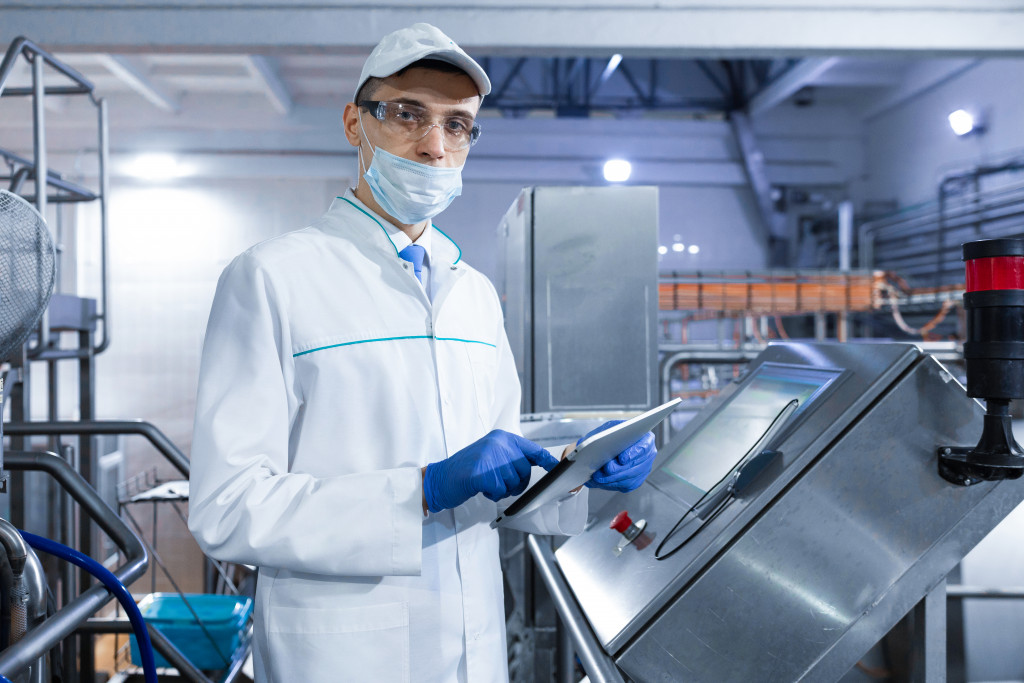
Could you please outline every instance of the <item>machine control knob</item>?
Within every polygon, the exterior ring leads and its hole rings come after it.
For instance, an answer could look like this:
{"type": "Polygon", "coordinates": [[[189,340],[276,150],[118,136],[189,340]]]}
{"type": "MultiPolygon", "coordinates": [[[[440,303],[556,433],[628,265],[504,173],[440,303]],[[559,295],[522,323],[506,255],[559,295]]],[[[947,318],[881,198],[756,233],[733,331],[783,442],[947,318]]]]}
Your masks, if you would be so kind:
{"type": "Polygon", "coordinates": [[[625,533],[633,523],[627,511],[623,510],[616,515],[611,522],[610,527],[621,533],[625,533]]]}

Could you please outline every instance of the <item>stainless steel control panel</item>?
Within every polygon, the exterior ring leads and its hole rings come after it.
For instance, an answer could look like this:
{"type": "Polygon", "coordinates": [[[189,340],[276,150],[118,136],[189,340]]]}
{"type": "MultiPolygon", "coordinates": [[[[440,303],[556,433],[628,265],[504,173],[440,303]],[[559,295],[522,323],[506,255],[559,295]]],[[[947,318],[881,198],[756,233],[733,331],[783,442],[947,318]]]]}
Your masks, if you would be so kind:
{"type": "Polygon", "coordinates": [[[818,679],[823,670],[840,677],[993,526],[1022,498],[1024,487],[987,484],[967,489],[947,485],[937,474],[934,451],[937,443],[972,442],[980,432],[982,410],[941,365],[909,344],[811,344],[791,343],[770,346],[737,380],[660,450],[653,474],[639,490],[616,496],[591,513],[586,532],[567,541],[556,552],[557,563],[599,642],[635,680],[745,681],[818,679]],[[779,453],[745,490],[705,521],[692,514],[661,550],[663,555],[692,535],[680,551],[661,561],[654,556],[667,533],[720,474],[742,457],[743,444],[754,439],[788,393],[802,396],[803,405],[770,446],[779,453]],[[621,549],[623,533],[609,526],[624,509],[632,521],[645,520],[643,532],[621,549]],[[787,375],[778,368],[807,369],[807,390],[763,379],[787,375]],[[715,470],[703,483],[691,465],[679,465],[682,456],[715,470]],[[692,492],[674,485],[675,478],[695,482],[692,492]],[[737,436],[747,415],[754,425],[737,436]]]}

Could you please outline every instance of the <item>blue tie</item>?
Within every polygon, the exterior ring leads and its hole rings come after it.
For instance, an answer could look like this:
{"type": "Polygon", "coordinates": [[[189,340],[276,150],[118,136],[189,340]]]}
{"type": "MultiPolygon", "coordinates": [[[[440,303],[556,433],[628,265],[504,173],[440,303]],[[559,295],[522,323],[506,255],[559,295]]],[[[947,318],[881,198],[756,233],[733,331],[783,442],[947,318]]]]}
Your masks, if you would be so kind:
{"type": "Polygon", "coordinates": [[[425,248],[419,245],[411,244],[399,252],[399,256],[403,259],[413,264],[415,276],[422,282],[421,274],[423,261],[425,256],[425,248]]]}

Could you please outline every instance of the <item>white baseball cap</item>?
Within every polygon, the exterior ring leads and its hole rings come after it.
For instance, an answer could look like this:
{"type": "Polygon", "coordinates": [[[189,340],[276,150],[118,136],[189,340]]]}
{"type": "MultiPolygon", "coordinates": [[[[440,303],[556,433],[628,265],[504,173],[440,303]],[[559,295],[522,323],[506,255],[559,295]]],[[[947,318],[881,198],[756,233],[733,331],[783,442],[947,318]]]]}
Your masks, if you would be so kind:
{"type": "Polygon", "coordinates": [[[435,26],[425,23],[417,23],[410,26],[393,32],[383,37],[366,60],[352,98],[357,97],[361,87],[370,77],[387,78],[418,60],[429,58],[451,63],[464,71],[475,83],[481,96],[487,95],[491,89],[491,83],[483,68],[446,35],[435,26]]]}

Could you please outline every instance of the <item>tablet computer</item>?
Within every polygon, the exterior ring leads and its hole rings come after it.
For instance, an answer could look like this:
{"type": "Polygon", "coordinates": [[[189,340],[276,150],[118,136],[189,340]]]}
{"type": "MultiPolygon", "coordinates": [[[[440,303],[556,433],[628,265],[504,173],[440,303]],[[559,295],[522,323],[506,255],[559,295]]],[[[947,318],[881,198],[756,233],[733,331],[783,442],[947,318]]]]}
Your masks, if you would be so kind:
{"type": "Polygon", "coordinates": [[[682,400],[677,398],[655,408],[584,439],[556,466],[518,498],[490,524],[495,528],[505,519],[530,513],[545,504],[561,497],[588,481],[593,473],[655,427],[671,413],[682,400]]]}

